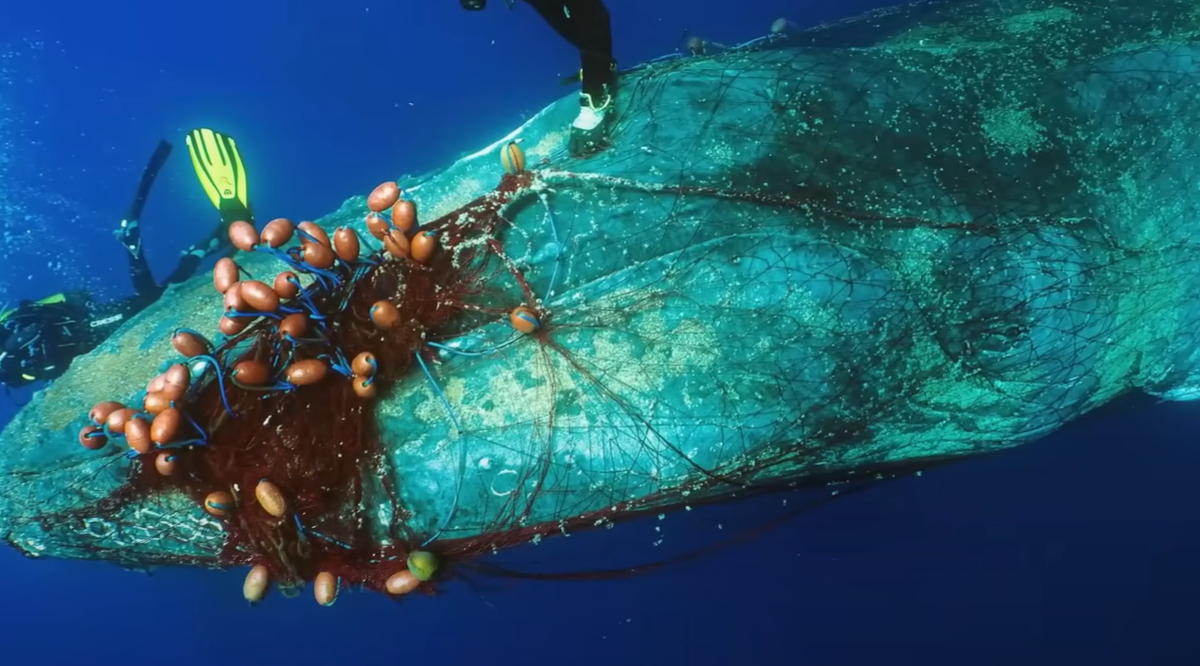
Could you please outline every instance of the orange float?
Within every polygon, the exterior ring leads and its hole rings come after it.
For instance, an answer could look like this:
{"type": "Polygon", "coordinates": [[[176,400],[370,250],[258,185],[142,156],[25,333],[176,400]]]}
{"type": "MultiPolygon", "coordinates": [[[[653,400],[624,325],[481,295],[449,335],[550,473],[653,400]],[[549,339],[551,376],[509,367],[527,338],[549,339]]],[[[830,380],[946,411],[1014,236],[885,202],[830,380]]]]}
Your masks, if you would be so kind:
{"type": "Polygon", "coordinates": [[[388,301],[382,300],[376,302],[371,308],[369,312],[370,319],[381,329],[388,329],[396,327],[399,323],[400,319],[400,314],[395,305],[388,301]]]}
{"type": "Polygon", "coordinates": [[[278,295],[283,299],[290,299],[294,297],[298,294],[300,289],[299,278],[294,272],[289,271],[285,271],[278,274],[273,282],[273,288],[278,295]]]}
{"type": "Polygon", "coordinates": [[[231,379],[242,385],[254,387],[266,385],[271,380],[271,373],[270,369],[264,362],[256,360],[244,360],[235,364],[230,373],[231,379]]]}
{"type": "Polygon", "coordinates": [[[390,576],[385,583],[385,589],[389,594],[397,596],[406,594],[418,588],[421,582],[408,570],[402,570],[390,576]]]}
{"type": "Polygon", "coordinates": [[[267,224],[264,228],[261,234],[261,241],[271,248],[278,248],[290,241],[292,239],[295,229],[291,221],[285,218],[276,218],[267,224]]]}
{"type": "Polygon", "coordinates": [[[125,407],[126,408],[117,409],[111,412],[105,423],[108,432],[114,434],[124,434],[126,424],[137,412],[137,410],[125,407]]]}
{"type": "Polygon", "coordinates": [[[276,485],[265,479],[261,479],[257,484],[255,490],[255,495],[260,506],[269,514],[277,518],[282,517],[287,513],[287,502],[282,493],[276,485]]]}
{"type": "Polygon", "coordinates": [[[304,336],[308,328],[308,317],[303,313],[293,313],[284,317],[278,324],[278,329],[281,336],[294,340],[298,340],[304,336]]]}
{"type": "Polygon", "coordinates": [[[391,207],[399,198],[401,194],[400,188],[396,182],[392,181],[388,181],[380,184],[368,195],[367,201],[368,207],[371,211],[376,213],[384,211],[391,207]]]}
{"type": "MultiPolygon", "coordinates": [[[[154,444],[162,446],[173,442],[179,430],[180,425],[183,418],[182,413],[177,407],[168,407],[155,416],[150,425],[150,439],[154,444]]],[[[139,453],[146,453],[149,451],[139,451],[139,453]]]]}
{"type": "Polygon", "coordinates": [[[335,230],[334,237],[334,249],[339,259],[348,263],[355,262],[359,257],[361,249],[361,245],[357,234],[353,229],[346,227],[339,227],[335,230]]]}
{"type": "Polygon", "coordinates": [[[104,447],[107,443],[107,439],[101,427],[94,425],[85,425],[79,432],[78,439],[80,444],[85,448],[91,450],[98,450],[104,447]]]}
{"type": "Polygon", "coordinates": [[[400,259],[410,258],[410,242],[400,229],[393,228],[386,233],[383,239],[384,247],[393,258],[400,259]]]}
{"type": "Polygon", "coordinates": [[[432,256],[437,246],[437,237],[436,232],[430,231],[417,233],[413,238],[410,245],[411,258],[418,263],[426,263],[432,256]]]}
{"type": "Polygon", "coordinates": [[[173,476],[177,470],[178,463],[176,454],[163,451],[159,453],[155,460],[155,465],[156,471],[163,476],[173,476]]]}
{"type": "Polygon", "coordinates": [[[252,604],[259,602],[264,598],[269,588],[270,582],[270,576],[269,572],[265,566],[260,564],[252,567],[245,577],[243,584],[243,595],[246,601],[252,604]]]}
{"type": "MultiPolygon", "coordinates": [[[[302,221],[297,225],[297,229],[314,239],[318,244],[330,247],[330,239],[325,230],[312,221],[302,221]]],[[[306,239],[305,242],[311,242],[306,239]]]]}
{"type": "Polygon", "coordinates": [[[218,324],[218,330],[223,334],[227,336],[233,336],[243,331],[249,324],[252,318],[248,317],[238,317],[222,316],[218,324]]]}
{"type": "Polygon", "coordinates": [[[88,417],[92,424],[99,426],[105,423],[111,414],[115,411],[125,407],[122,403],[114,401],[106,401],[96,404],[89,412],[88,417]]]}
{"type": "Polygon", "coordinates": [[[206,496],[204,503],[205,510],[212,515],[220,517],[228,515],[235,508],[234,499],[228,492],[222,491],[214,491],[206,496]]]}
{"type": "Polygon", "coordinates": [[[176,332],[172,337],[171,341],[173,348],[183,356],[189,358],[208,353],[209,349],[209,345],[199,336],[193,332],[180,330],[176,332]]]}
{"type": "Polygon", "coordinates": [[[333,605],[337,598],[339,592],[340,582],[331,572],[320,572],[314,580],[314,597],[319,604],[327,607],[333,605]]]}
{"type": "Polygon", "coordinates": [[[334,265],[336,256],[333,250],[325,243],[306,241],[302,246],[301,256],[305,263],[318,269],[327,269],[334,265]]]}
{"type": "Polygon", "coordinates": [[[236,221],[230,224],[228,232],[229,238],[232,244],[240,250],[245,251],[251,251],[257,246],[260,241],[259,233],[251,223],[244,221],[236,221]]]}
{"type": "Polygon", "coordinates": [[[218,260],[213,270],[213,276],[214,288],[220,293],[225,293],[231,285],[239,281],[240,277],[240,271],[238,265],[231,259],[226,256],[218,260]]]}
{"type": "Polygon", "coordinates": [[[510,322],[514,329],[521,333],[528,335],[533,333],[540,329],[541,325],[540,320],[534,311],[526,307],[522,306],[514,309],[510,314],[510,322]]]}
{"type": "Polygon", "coordinates": [[[382,241],[390,229],[390,224],[388,220],[377,212],[370,212],[366,218],[366,225],[369,232],[376,238],[382,241]]]}
{"type": "Polygon", "coordinates": [[[397,229],[406,234],[415,227],[417,214],[415,203],[408,200],[398,200],[392,207],[391,218],[392,226],[397,229]]]}
{"type": "Polygon", "coordinates": [[[354,377],[352,380],[352,389],[358,397],[366,399],[374,398],[377,393],[376,383],[372,377],[354,377]]]}
{"type": "Polygon", "coordinates": [[[519,145],[521,138],[507,143],[501,150],[501,163],[506,173],[513,175],[523,172],[525,170],[526,160],[523,149],[519,145]]]}
{"type": "Polygon", "coordinates": [[[326,362],[318,359],[307,359],[293,362],[288,368],[285,373],[288,382],[296,386],[308,386],[320,382],[327,374],[329,367],[326,362]]]}
{"type": "Polygon", "coordinates": [[[374,375],[377,370],[377,361],[374,355],[370,352],[365,351],[359,353],[352,359],[351,366],[351,370],[355,375],[365,377],[370,377],[374,375]]]}

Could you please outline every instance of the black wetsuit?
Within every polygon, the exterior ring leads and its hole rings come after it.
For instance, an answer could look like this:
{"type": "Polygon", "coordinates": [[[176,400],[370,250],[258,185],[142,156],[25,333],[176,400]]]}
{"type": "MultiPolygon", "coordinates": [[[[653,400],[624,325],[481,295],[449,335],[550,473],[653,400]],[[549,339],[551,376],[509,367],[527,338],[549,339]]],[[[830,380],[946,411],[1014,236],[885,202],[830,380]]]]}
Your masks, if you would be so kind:
{"type": "MultiPolygon", "coordinates": [[[[591,96],[598,102],[608,91],[614,81],[614,64],[609,11],[602,0],[524,0],[536,10],[549,25],[580,52],[582,76],[582,92],[591,96]]],[[[480,10],[486,6],[486,0],[459,0],[462,7],[471,10],[480,10]]]]}
{"type": "Polygon", "coordinates": [[[524,0],[534,8],[555,31],[579,50],[581,59],[582,92],[591,95],[598,102],[607,92],[606,86],[611,86],[614,80],[614,64],[609,11],[601,0],[524,0]]]}

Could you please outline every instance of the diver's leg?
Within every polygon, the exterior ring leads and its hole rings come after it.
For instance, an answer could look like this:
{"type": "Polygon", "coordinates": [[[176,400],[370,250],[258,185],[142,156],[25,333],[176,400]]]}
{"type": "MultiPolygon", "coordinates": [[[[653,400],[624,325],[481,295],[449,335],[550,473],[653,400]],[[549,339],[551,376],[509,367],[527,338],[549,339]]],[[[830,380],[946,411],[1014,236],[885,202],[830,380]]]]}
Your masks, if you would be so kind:
{"type": "Polygon", "coordinates": [[[612,38],[609,12],[601,0],[565,0],[564,7],[569,11],[578,34],[572,42],[580,51],[582,75],[582,92],[598,101],[612,93],[611,89],[615,81],[615,62],[613,58],[612,38]]]}
{"type": "Polygon", "coordinates": [[[570,150],[577,155],[585,155],[598,151],[607,145],[607,127],[613,114],[612,102],[615,91],[615,63],[612,53],[612,39],[609,13],[602,0],[526,0],[543,18],[549,25],[580,52],[582,84],[579,113],[571,127],[570,150]]]}
{"type": "Polygon", "coordinates": [[[209,238],[186,249],[175,269],[163,282],[163,288],[169,285],[183,282],[193,276],[196,270],[206,257],[215,254],[223,256],[229,256],[235,248],[228,242],[228,225],[222,223],[209,238]]]}
{"type": "Polygon", "coordinates": [[[609,92],[606,87],[612,85],[614,78],[614,68],[610,16],[602,0],[526,0],[556,32],[574,46],[580,53],[581,61],[583,93],[593,96],[598,101],[609,92]]]}
{"type": "Polygon", "coordinates": [[[162,291],[155,281],[151,270],[146,259],[140,237],[140,228],[138,220],[122,220],[115,234],[121,241],[127,251],[130,279],[135,292],[140,299],[154,300],[162,291]]]}
{"type": "Polygon", "coordinates": [[[180,283],[186,280],[193,275],[196,269],[205,257],[205,253],[192,249],[185,251],[173,272],[165,279],[163,284],[164,288],[170,285],[180,283]]]}

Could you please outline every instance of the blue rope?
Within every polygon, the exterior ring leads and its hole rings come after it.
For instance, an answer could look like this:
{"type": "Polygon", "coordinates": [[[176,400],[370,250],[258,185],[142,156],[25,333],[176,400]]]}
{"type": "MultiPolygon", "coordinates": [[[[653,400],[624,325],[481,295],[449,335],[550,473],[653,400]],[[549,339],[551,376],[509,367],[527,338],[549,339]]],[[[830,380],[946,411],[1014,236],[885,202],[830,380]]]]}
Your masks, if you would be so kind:
{"type": "Polygon", "coordinates": [[[204,429],[200,427],[198,423],[194,420],[190,414],[183,410],[184,415],[199,435],[202,445],[207,443],[207,434],[204,429]]]}
{"type": "Polygon", "coordinates": [[[353,372],[340,349],[335,348],[334,352],[336,356],[332,356],[329,354],[319,354],[316,358],[329,361],[330,369],[346,377],[352,376],[353,372]]]}
{"type": "Polygon", "coordinates": [[[290,391],[295,390],[296,386],[287,382],[277,380],[274,385],[266,386],[258,386],[241,383],[234,376],[229,379],[236,386],[244,390],[251,391],[267,392],[274,391],[290,391]]]}
{"type": "Polygon", "coordinates": [[[228,402],[224,382],[223,371],[220,364],[214,356],[208,355],[199,355],[194,357],[209,362],[212,366],[216,374],[223,405],[227,413],[231,416],[235,415],[228,402]]]}
{"type": "Polygon", "coordinates": [[[300,248],[296,247],[292,247],[285,251],[274,248],[265,247],[260,249],[273,256],[277,259],[284,263],[295,272],[309,273],[319,278],[322,277],[331,279],[337,281],[339,276],[335,273],[326,269],[320,269],[304,262],[299,257],[300,248]]]}
{"type": "Polygon", "coordinates": [[[317,307],[312,300],[312,294],[307,290],[302,290],[300,293],[300,297],[309,311],[310,318],[317,320],[324,320],[326,317],[317,307]]]}
{"type": "Polygon", "coordinates": [[[165,450],[178,449],[194,445],[206,445],[207,443],[204,439],[198,438],[194,438],[165,444],[155,442],[156,449],[165,450]]]}
{"type": "Polygon", "coordinates": [[[224,312],[225,316],[232,318],[249,318],[266,317],[281,321],[282,316],[274,312],[252,311],[247,311],[245,312],[231,309],[224,312]]]}
{"type": "Polygon", "coordinates": [[[302,229],[297,228],[295,233],[303,239],[313,243],[321,243],[316,237],[302,229]]]}
{"type": "Polygon", "coordinates": [[[111,431],[109,427],[107,422],[104,423],[103,428],[104,435],[110,439],[117,439],[124,438],[124,433],[115,433],[111,431]]]}
{"type": "Polygon", "coordinates": [[[297,513],[293,513],[293,519],[298,531],[304,534],[308,534],[327,541],[347,550],[352,548],[348,545],[313,529],[304,527],[297,513]]]}

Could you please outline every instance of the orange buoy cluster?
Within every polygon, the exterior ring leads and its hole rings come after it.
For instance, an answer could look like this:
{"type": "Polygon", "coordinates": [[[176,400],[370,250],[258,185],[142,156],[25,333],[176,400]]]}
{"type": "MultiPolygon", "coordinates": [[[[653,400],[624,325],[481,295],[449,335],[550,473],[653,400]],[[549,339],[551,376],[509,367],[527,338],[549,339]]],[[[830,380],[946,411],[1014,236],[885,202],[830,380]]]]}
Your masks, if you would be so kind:
{"type": "MultiPolygon", "coordinates": [[[[191,366],[198,375],[214,369],[225,401],[225,382],[249,390],[294,390],[323,382],[331,375],[340,374],[351,381],[355,394],[365,399],[375,397],[377,364],[371,352],[359,352],[350,363],[336,348],[330,353],[327,330],[314,330],[315,295],[353,289],[353,282],[379,261],[364,254],[361,240],[352,228],[338,228],[331,237],[311,221],[295,225],[283,217],[269,222],[260,233],[249,222],[233,222],[228,231],[231,243],[242,250],[270,252],[289,265],[268,282],[248,278],[233,258],[221,258],[212,271],[213,286],[224,300],[224,311],[216,327],[232,341],[256,321],[274,329],[277,353],[266,359],[259,355],[247,356],[223,368],[210,342],[199,332],[183,329],[172,334],[172,346],[187,362],[174,364],[147,384],[140,408],[109,400],[98,404],[89,411],[87,424],[78,432],[81,445],[94,450],[119,437],[129,445],[128,457],[149,456],[144,462],[166,478],[178,474],[180,464],[174,450],[207,444],[208,433],[185,410],[193,386],[191,366]],[[303,286],[300,275],[311,276],[313,284],[303,286]]],[[[257,509],[279,522],[291,516],[290,502],[280,486],[264,477],[253,488],[257,509]]],[[[237,487],[212,489],[203,499],[202,507],[209,515],[225,518],[244,508],[237,487]]],[[[248,596],[259,583],[247,581],[248,596]]]]}
{"type": "MultiPolygon", "coordinates": [[[[320,274],[332,268],[337,260],[351,265],[359,261],[362,246],[357,233],[346,226],[335,230],[333,241],[321,227],[310,221],[303,221],[295,225],[285,217],[269,221],[260,234],[249,222],[235,222],[229,226],[230,242],[243,251],[268,250],[296,265],[304,272],[320,274]],[[283,251],[279,250],[298,235],[300,240],[299,247],[283,251]]],[[[282,328],[285,335],[305,330],[307,317],[305,312],[280,313],[280,305],[302,293],[302,286],[296,270],[283,270],[269,283],[253,279],[241,280],[243,271],[232,258],[222,258],[213,269],[213,286],[223,296],[226,313],[219,322],[218,329],[227,336],[238,335],[261,316],[271,317],[278,314],[287,314],[276,318],[288,322],[282,328]]]]}
{"type": "MultiPolygon", "coordinates": [[[[398,340],[403,336],[341,337],[330,335],[330,317],[316,308],[333,303],[365,305],[351,300],[358,282],[384,262],[409,262],[411,270],[425,271],[427,281],[450,262],[439,263],[438,252],[450,253],[454,246],[443,247],[439,229],[419,228],[416,203],[404,198],[398,183],[388,181],[377,186],[367,198],[366,229],[383,247],[349,227],[338,227],[330,234],[311,221],[294,224],[284,217],[271,220],[259,231],[251,222],[237,221],[228,228],[230,242],[241,251],[272,254],[286,265],[277,274],[255,279],[231,257],[221,258],[213,268],[212,282],[225,307],[215,327],[226,337],[216,346],[198,332],[180,328],[171,337],[172,347],[186,360],[171,365],[147,384],[139,407],[108,400],[94,406],[78,436],[81,446],[95,450],[120,437],[129,445],[128,457],[137,458],[163,478],[190,479],[205,512],[234,526],[251,517],[249,524],[275,529],[294,520],[297,531],[316,530],[303,516],[308,499],[295,477],[277,476],[279,467],[262,466],[267,477],[253,483],[253,498],[244,481],[201,481],[189,468],[195,458],[176,458],[178,448],[207,446],[209,433],[188,414],[189,404],[199,413],[198,388],[216,383],[226,413],[235,416],[226,395],[228,385],[248,391],[294,391],[337,380],[349,382],[354,395],[367,400],[377,397],[380,366],[375,351],[391,365],[395,350],[339,349],[333,343],[362,347],[398,340]],[[256,353],[229,353],[251,334],[258,335],[256,353]]],[[[431,552],[412,549],[382,585],[394,597],[412,592],[434,576],[439,562],[431,552]]],[[[366,316],[381,333],[413,324],[414,314],[402,311],[402,302],[382,299],[372,303],[366,316]]],[[[314,597],[323,607],[335,603],[348,571],[323,562],[312,579],[314,597]]],[[[271,585],[272,573],[285,574],[266,557],[250,569],[243,583],[243,596],[251,603],[262,601],[271,585]]],[[[509,312],[508,323],[521,334],[535,335],[544,325],[537,310],[522,304],[509,312]]],[[[517,141],[509,142],[501,152],[501,163],[510,175],[525,170],[525,156],[517,141]]]]}
{"type": "Polygon", "coordinates": [[[366,225],[369,233],[382,242],[387,253],[394,259],[410,259],[420,264],[425,264],[432,258],[438,246],[437,232],[429,231],[413,233],[417,225],[417,210],[414,202],[402,198],[402,190],[396,182],[390,181],[379,185],[368,195],[367,204],[370,211],[366,217],[366,225]]]}
{"type": "MultiPolygon", "coordinates": [[[[123,436],[135,453],[144,454],[177,444],[179,432],[191,428],[180,405],[190,381],[187,365],[175,364],[148,384],[141,411],[110,400],[94,406],[87,425],[79,432],[79,442],[88,449],[99,449],[113,436],[123,436]]],[[[304,290],[296,270],[282,270],[270,282],[242,278],[244,271],[231,257],[218,260],[212,272],[213,288],[224,297],[224,312],[216,326],[224,336],[237,336],[258,319],[271,318],[280,338],[294,345],[310,331],[310,317],[303,309],[283,307],[304,290]]],[[[363,244],[355,231],[347,227],[337,227],[332,238],[316,224],[307,220],[296,225],[286,218],[277,218],[267,223],[260,234],[249,222],[233,222],[228,231],[231,243],[243,251],[266,249],[291,258],[299,271],[320,274],[339,261],[351,265],[360,260],[363,244]],[[281,248],[299,235],[299,247],[283,252],[281,248]]],[[[333,367],[327,358],[293,358],[282,371],[282,381],[266,360],[244,359],[229,368],[229,380],[239,387],[253,389],[287,389],[318,384],[336,369],[350,380],[355,394],[363,398],[376,397],[375,375],[378,369],[372,353],[360,352],[349,366],[333,367]]],[[[395,260],[404,258],[419,263],[430,260],[437,247],[437,232],[426,231],[408,235],[417,225],[415,203],[401,198],[401,191],[396,182],[385,182],[376,187],[368,197],[367,227],[395,260]]],[[[208,357],[213,346],[196,331],[179,330],[172,336],[172,345],[184,358],[208,357]]],[[[370,308],[369,317],[380,330],[394,329],[403,323],[403,315],[394,303],[381,299],[370,308]]],[[[514,330],[531,335],[542,327],[536,311],[522,305],[511,311],[509,320],[514,330]]],[[[505,165],[524,167],[523,154],[514,141],[505,152],[505,165]]],[[[155,466],[166,476],[176,472],[171,453],[161,454],[155,466]]],[[[197,427],[189,434],[204,438],[197,427]]],[[[194,438],[182,440],[186,443],[204,443],[194,438]]]]}
{"type": "Polygon", "coordinates": [[[374,398],[376,393],[375,376],[378,370],[377,361],[372,353],[364,351],[355,356],[350,365],[353,373],[352,388],[357,395],[364,398],[374,398]]]}
{"type": "MultiPolygon", "coordinates": [[[[89,423],[79,431],[79,441],[86,448],[93,450],[101,448],[113,437],[124,437],[133,454],[147,454],[157,451],[201,442],[205,434],[192,424],[180,407],[190,384],[190,372],[185,365],[176,363],[149,382],[139,410],[116,401],[104,401],[93,406],[88,415],[89,423]]],[[[175,473],[174,455],[167,451],[159,451],[155,464],[156,469],[166,477],[175,473]]]]}

